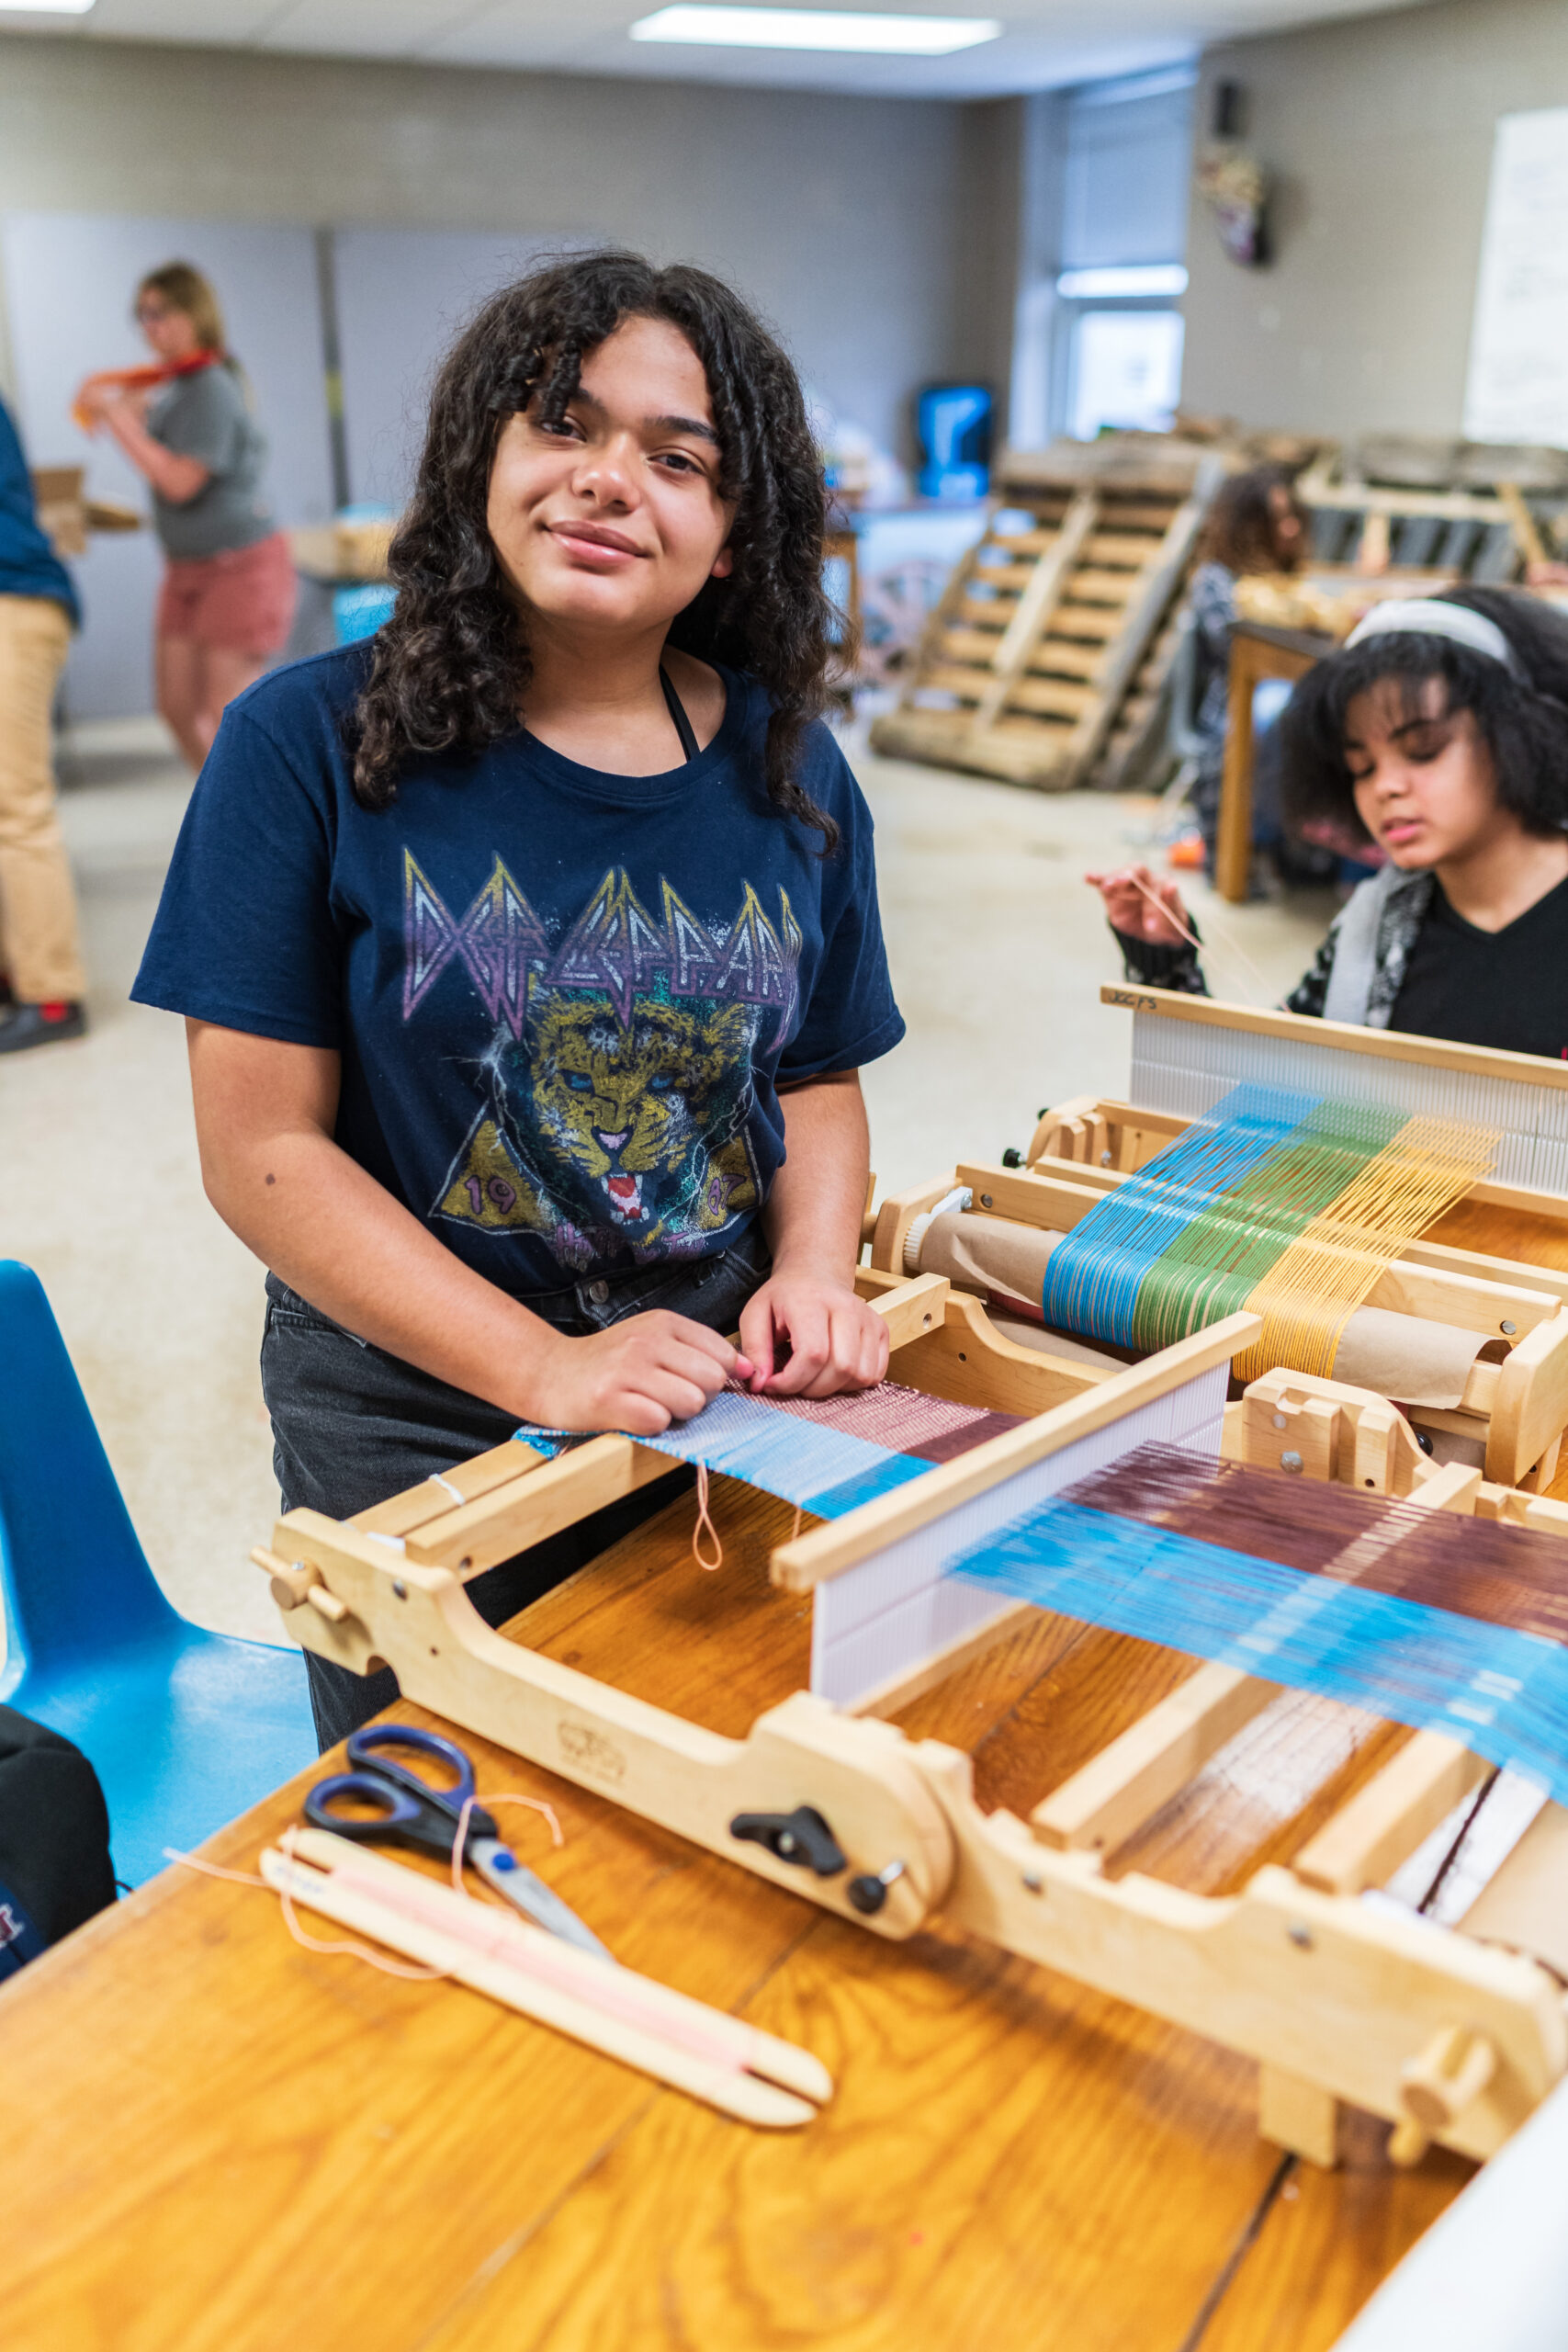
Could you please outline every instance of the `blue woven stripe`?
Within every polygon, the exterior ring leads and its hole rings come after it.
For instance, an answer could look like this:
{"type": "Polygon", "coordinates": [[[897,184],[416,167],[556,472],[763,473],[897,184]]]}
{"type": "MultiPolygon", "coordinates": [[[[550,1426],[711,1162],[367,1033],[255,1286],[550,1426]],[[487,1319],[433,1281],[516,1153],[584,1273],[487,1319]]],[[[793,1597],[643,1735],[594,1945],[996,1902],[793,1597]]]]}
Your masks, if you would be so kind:
{"type": "Polygon", "coordinates": [[[1217,1197],[1231,1189],[1274,1151],[1309,1117],[1319,1099],[1255,1085],[1238,1086],[1144,1168],[1105,1196],[1052,1250],[1045,1271],[1042,1302],[1047,1325],[1135,1347],[1134,1313],[1140,1288],[1150,1269],[1217,1197]]]}
{"type": "MultiPolygon", "coordinates": [[[[745,1396],[726,1391],[714,1398],[702,1413],[655,1436],[637,1435],[635,1442],[682,1462],[703,1464],[713,1473],[730,1476],[825,1520],[837,1518],[925,1474],[931,1465],[745,1396]]],[[[523,1426],[515,1434],[547,1452],[558,1451],[563,1433],[523,1426]]]]}
{"type": "Polygon", "coordinates": [[[1415,1728],[1437,1727],[1494,1763],[1515,1768],[1568,1804],[1568,1650],[1540,1637],[1238,1554],[1190,1537],[1064,1501],[1046,1504],[946,1563],[946,1570],[1044,1609],[1366,1709],[1415,1728]]]}

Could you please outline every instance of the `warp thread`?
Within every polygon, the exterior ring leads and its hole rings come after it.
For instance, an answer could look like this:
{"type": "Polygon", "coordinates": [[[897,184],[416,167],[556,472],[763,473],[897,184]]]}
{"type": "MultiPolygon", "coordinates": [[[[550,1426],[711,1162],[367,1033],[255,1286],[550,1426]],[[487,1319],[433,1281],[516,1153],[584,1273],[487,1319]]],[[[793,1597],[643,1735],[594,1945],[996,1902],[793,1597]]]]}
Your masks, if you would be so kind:
{"type": "MultiPolygon", "coordinates": [[[[1548,1627],[1568,1620],[1545,1596],[1541,1547],[1559,1548],[1529,1532],[1445,1517],[1343,1488],[1314,1488],[1320,1554],[1297,1546],[1302,1567],[1245,1549],[1233,1510],[1227,1540],[1213,1541],[1169,1523],[1158,1498],[1162,1482],[1178,1497],[1168,1514],[1207,1525],[1190,1453],[1176,1449],[1176,1468],[1162,1466],[1156,1449],[1140,1449],[1098,1478],[1083,1482],[944,1561],[942,1571],[1057,1613],[1372,1712],[1414,1728],[1438,1727],[1491,1762],[1515,1770],[1568,1803],[1568,1650],[1548,1627]],[[1472,1548],[1483,1563],[1479,1581],[1451,1573],[1460,1555],[1472,1548]],[[1138,1516],[1124,1516],[1118,1505],[1125,1490],[1138,1496],[1138,1516]],[[1442,1590],[1446,1606],[1410,1594],[1442,1590]],[[1336,1545],[1321,1557],[1325,1523],[1336,1545]],[[1320,1498],[1332,1493],[1329,1525],[1320,1498]]],[[[1293,1548],[1280,1534],[1292,1505],[1279,1495],[1266,1537],[1273,1553],[1293,1548]]],[[[1280,1473],[1249,1472],[1248,1478],[1275,1481],[1294,1501],[1310,1491],[1280,1473]]]]}
{"type": "Polygon", "coordinates": [[[1490,1131],[1434,1118],[1411,1118],[1395,1110],[1243,1084],[1100,1203],[1052,1250],[1041,1300],[1047,1323],[1115,1344],[1153,1351],[1244,1308],[1264,1317],[1259,1340],[1235,1360],[1236,1376],[1245,1382],[1278,1365],[1330,1377],[1344,1325],[1371,1294],[1385,1266],[1491,1167],[1499,1139],[1490,1131]]]}

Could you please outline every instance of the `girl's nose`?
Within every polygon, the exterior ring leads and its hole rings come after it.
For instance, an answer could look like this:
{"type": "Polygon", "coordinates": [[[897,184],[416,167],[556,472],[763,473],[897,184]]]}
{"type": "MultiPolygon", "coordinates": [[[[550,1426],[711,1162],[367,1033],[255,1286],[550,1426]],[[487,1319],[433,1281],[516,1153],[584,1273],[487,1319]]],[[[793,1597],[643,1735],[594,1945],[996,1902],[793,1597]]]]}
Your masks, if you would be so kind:
{"type": "Polygon", "coordinates": [[[626,441],[617,438],[586,449],[574,473],[574,487],[582,492],[626,505],[636,501],[636,470],[626,441]]]}

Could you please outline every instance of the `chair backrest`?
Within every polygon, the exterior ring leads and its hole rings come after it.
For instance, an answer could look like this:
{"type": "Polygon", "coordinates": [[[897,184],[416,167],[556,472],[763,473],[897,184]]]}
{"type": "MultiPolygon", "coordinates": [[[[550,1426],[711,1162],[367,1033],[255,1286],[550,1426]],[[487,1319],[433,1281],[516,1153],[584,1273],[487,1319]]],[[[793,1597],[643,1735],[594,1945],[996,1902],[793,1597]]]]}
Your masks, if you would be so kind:
{"type": "Polygon", "coordinates": [[[6,1616],[5,1683],[14,1685],[19,1653],[33,1672],[47,1673],[74,1660],[167,1632],[175,1620],[145,1560],[42,1286],[28,1267],[0,1261],[0,1595],[6,1616]]]}

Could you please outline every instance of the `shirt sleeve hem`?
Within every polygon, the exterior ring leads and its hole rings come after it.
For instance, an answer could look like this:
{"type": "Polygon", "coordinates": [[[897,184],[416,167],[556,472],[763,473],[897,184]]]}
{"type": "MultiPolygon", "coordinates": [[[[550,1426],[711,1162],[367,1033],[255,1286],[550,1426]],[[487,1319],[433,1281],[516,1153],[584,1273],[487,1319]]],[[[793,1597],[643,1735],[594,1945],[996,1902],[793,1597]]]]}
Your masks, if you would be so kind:
{"type": "Polygon", "coordinates": [[[807,1063],[779,1064],[774,1083],[784,1089],[818,1077],[853,1069],[880,1057],[896,1047],[907,1033],[903,1016],[895,1011],[888,1019],[851,1045],[807,1063]]]}
{"type": "Polygon", "coordinates": [[[130,992],[130,1001],[237,1032],[320,1049],[341,1050],[341,1032],[326,1033],[319,1026],[271,1012],[209,999],[168,992],[138,983],[130,992]]]}

